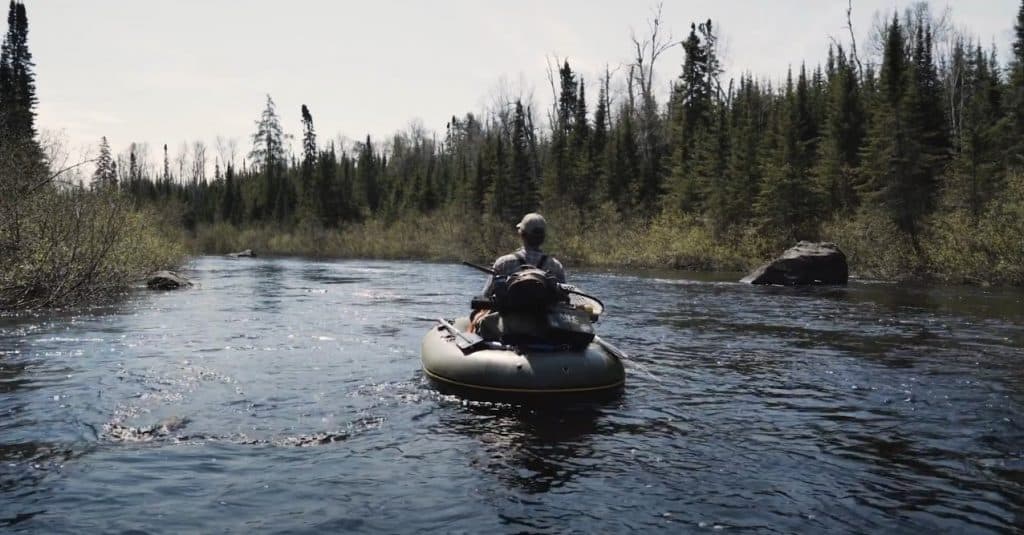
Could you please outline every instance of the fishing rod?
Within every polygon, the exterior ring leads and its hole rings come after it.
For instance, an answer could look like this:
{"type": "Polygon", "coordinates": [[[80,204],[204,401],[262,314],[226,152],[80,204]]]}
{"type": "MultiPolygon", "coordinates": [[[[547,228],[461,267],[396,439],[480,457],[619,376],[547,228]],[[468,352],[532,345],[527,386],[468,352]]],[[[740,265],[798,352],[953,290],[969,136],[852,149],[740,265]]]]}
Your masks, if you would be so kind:
{"type": "Polygon", "coordinates": [[[495,275],[495,271],[493,269],[466,261],[462,261],[461,264],[470,267],[491,275],[495,275]]]}

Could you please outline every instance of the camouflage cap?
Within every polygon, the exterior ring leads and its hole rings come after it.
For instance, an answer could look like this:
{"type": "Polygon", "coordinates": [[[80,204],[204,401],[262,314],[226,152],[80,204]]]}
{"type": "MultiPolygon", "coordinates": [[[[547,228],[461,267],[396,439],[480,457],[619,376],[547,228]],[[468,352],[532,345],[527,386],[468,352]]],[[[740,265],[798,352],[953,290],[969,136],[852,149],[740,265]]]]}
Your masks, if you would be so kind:
{"type": "Polygon", "coordinates": [[[516,226],[517,230],[522,234],[535,235],[540,234],[544,234],[546,229],[546,222],[543,216],[537,213],[530,213],[525,215],[522,219],[516,226]]]}

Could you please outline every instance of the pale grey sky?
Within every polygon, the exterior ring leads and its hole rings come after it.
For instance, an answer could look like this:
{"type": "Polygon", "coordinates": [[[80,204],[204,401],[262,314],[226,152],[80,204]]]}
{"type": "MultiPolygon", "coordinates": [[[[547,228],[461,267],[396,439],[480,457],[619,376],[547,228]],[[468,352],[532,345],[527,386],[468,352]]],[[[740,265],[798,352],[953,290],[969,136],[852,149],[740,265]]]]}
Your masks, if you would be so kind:
{"type": "MultiPolygon", "coordinates": [[[[29,43],[37,65],[38,127],[63,132],[73,149],[94,145],[105,134],[117,152],[133,141],[149,143],[153,159],[166,142],[173,153],[183,141],[203,140],[213,149],[215,135],[239,139],[239,153],[247,153],[251,131],[268,93],[274,98],[287,132],[299,135],[299,105],[309,105],[322,141],[342,134],[353,139],[388,136],[418,119],[428,129],[442,133],[448,117],[483,110],[500,87],[520,87],[534,96],[540,119],[550,100],[545,74],[547,56],[568,57],[573,68],[593,82],[606,63],[613,67],[631,60],[630,31],[642,36],[656,2],[640,0],[502,1],[464,0],[402,1],[224,0],[26,0],[30,24],[29,43]]],[[[714,19],[724,46],[724,62],[730,76],[747,71],[779,81],[789,65],[822,63],[831,36],[846,42],[845,0],[675,0],[664,4],[663,20],[677,42],[685,37],[691,21],[714,19]]],[[[1005,63],[1020,0],[932,1],[935,13],[950,7],[955,25],[967,28],[986,45],[995,42],[1005,63]]],[[[853,0],[855,30],[862,50],[876,13],[904,9],[910,2],[902,0],[853,0]]],[[[660,58],[657,71],[661,88],[677,75],[684,55],[677,46],[660,58]]],[[[588,86],[588,101],[594,102],[597,85],[588,86]]]]}

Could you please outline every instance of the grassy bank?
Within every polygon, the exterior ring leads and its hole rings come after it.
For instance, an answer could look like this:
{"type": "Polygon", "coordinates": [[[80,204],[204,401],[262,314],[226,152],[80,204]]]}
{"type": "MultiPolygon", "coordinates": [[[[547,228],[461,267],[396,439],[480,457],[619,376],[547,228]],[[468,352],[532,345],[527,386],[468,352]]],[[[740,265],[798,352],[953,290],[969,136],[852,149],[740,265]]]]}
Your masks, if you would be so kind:
{"type": "MultiPolygon", "coordinates": [[[[191,241],[191,247],[196,253],[220,254],[252,248],[258,253],[333,258],[416,259],[446,261],[470,260],[488,263],[500,252],[507,252],[519,246],[512,223],[486,219],[471,220],[455,213],[443,211],[427,215],[419,215],[390,223],[371,221],[330,230],[309,226],[283,230],[270,226],[240,228],[225,224],[199,227],[191,241]]],[[[708,270],[741,270],[757,261],[755,255],[738,254],[751,248],[716,242],[701,226],[688,221],[663,219],[646,223],[627,223],[611,208],[585,218],[575,213],[550,213],[546,215],[551,231],[545,248],[571,266],[630,267],[663,267],[708,270]]]]}
{"type": "MultiPolygon", "coordinates": [[[[951,211],[930,220],[916,246],[882,214],[866,211],[824,225],[820,238],[838,243],[848,256],[853,276],[891,280],[926,280],[950,283],[1024,285],[1024,178],[1015,177],[1003,202],[974,218],[960,211],[951,211]]],[[[270,226],[239,228],[225,224],[200,227],[189,241],[193,252],[219,254],[250,248],[262,254],[298,255],[323,258],[358,258],[490,261],[498,254],[518,247],[511,222],[468,218],[451,210],[410,217],[390,223],[370,221],[333,230],[301,225],[285,230],[270,226]]],[[[649,221],[632,221],[622,217],[613,207],[607,206],[582,216],[576,212],[547,211],[551,232],[545,249],[559,256],[568,266],[662,268],[714,271],[746,271],[775,256],[793,243],[771,238],[753,228],[718,236],[700,219],[681,216],[662,216],[649,221]]]]}
{"type": "Polygon", "coordinates": [[[123,292],[151,271],[178,266],[185,257],[183,234],[176,223],[151,210],[137,210],[127,198],[115,192],[90,191],[79,188],[60,188],[52,187],[22,196],[18,203],[5,203],[0,213],[3,224],[0,232],[0,310],[77,305],[106,300],[123,292]]]}

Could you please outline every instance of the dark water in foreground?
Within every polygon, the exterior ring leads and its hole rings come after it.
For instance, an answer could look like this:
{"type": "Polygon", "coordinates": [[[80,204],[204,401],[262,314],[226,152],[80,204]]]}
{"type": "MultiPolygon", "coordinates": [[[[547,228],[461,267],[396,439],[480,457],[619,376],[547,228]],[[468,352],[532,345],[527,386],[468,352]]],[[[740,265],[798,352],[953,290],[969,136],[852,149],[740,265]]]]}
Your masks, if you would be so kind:
{"type": "Polygon", "coordinates": [[[845,289],[776,289],[658,275],[580,274],[572,279],[609,304],[599,332],[630,354],[624,397],[609,404],[543,410],[465,403],[433,393],[420,372],[419,342],[434,317],[460,314],[483,281],[464,267],[415,263],[202,258],[190,272],[203,288],[167,294],[138,293],[116,307],[86,312],[0,318],[0,531],[63,532],[247,532],[251,531],[480,532],[756,531],[761,532],[1012,532],[1024,524],[1024,295],[1006,290],[901,288],[886,284],[856,283],[845,289]]]}

